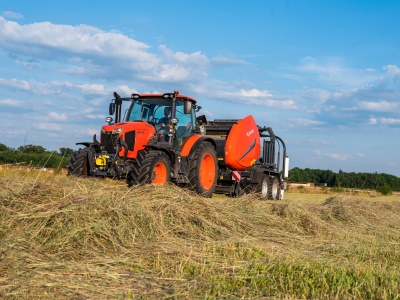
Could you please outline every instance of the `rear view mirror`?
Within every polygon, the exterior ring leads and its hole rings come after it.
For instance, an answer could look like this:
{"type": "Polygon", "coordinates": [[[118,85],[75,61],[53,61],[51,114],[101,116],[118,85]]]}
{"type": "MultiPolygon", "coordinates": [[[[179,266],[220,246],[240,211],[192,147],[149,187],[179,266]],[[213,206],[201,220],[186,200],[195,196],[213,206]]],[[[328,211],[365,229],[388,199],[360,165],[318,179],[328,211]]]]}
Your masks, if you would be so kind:
{"type": "Polygon", "coordinates": [[[207,120],[205,115],[200,115],[202,116],[198,116],[196,119],[196,123],[200,126],[206,124],[207,124],[207,120]]]}
{"type": "Polygon", "coordinates": [[[115,110],[115,103],[113,102],[111,102],[109,106],[109,114],[112,115],[114,114],[115,110]]]}
{"type": "Polygon", "coordinates": [[[190,114],[191,112],[192,106],[192,102],[190,101],[185,101],[184,104],[184,114],[190,114]]]}

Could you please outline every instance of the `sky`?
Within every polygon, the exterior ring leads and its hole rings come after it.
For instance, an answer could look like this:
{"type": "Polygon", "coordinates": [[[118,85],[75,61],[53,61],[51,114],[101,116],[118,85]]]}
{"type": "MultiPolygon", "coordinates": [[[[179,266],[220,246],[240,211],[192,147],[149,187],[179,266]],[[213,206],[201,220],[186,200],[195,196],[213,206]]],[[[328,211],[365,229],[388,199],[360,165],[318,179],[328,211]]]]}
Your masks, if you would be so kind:
{"type": "Polygon", "coordinates": [[[77,142],[91,141],[94,133],[98,135],[108,113],[108,106],[114,91],[127,98],[133,93],[163,93],[178,90],[182,94],[195,98],[208,119],[239,119],[252,114],[259,125],[270,127],[285,141],[290,159],[290,168],[294,167],[349,172],[387,173],[400,177],[400,17],[400,1],[336,0],[268,0],[138,1],[134,0],[94,1],[0,0],[0,119],[0,143],[13,148],[29,144],[40,145],[49,150],[57,150],[61,147],[78,148],[77,142]]]}

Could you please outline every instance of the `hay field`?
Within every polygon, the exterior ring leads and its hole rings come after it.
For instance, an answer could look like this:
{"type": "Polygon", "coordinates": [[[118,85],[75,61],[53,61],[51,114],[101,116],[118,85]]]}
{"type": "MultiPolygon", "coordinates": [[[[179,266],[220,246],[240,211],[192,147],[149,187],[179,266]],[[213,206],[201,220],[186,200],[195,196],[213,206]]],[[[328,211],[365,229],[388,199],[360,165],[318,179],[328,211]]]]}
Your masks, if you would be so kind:
{"type": "Polygon", "coordinates": [[[262,201],[255,195],[246,195],[240,198],[217,197],[205,199],[174,186],[160,188],[149,186],[128,189],[122,181],[94,179],[81,179],[42,172],[30,172],[2,169],[0,173],[0,298],[5,299],[289,299],[400,299],[400,195],[380,197],[295,193],[288,193],[283,201],[262,201]]]}

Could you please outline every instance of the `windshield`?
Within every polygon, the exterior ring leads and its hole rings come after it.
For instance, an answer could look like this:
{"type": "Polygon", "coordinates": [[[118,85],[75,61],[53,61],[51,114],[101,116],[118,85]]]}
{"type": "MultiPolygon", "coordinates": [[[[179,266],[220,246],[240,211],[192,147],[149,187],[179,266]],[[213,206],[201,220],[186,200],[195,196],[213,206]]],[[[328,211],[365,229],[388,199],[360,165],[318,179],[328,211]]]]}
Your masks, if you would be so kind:
{"type": "MultiPolygon", "coordinates": [[[[157,124],[163,121],[163,119],[172,117],[170,112],[172,104],[171,102],[163,98],[149,98],[147,99],[141,99],[133,102],[131,107],[128,113],[127,121],[140,120],[146,121],[152,124],[157,124]]],[[[195,123],[195,119],[194,110],[191,110],[191,114],[184,114],[184,101],[176,100],[176,115],[175,117],[179,120],[176,127],[184,126],[189,128],[194,129],[195,123]]]]}

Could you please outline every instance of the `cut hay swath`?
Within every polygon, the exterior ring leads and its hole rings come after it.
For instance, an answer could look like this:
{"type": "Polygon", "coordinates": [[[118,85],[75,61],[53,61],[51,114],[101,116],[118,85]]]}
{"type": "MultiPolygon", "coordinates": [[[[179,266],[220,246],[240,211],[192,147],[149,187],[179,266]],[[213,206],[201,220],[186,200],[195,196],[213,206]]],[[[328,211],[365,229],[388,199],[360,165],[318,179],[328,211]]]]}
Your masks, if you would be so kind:
{"type": "Polygon", "coordinates": [[[277,202],[262,200],[251,194],[236,198],[216,197],[208,200],[176,186],[156,187],[147,185],[129,189],[122,182],[87,178],[83,179],[15,170],[0,170],[0,298],[16,299],[98,299],[177,298],[188,299],[221,298],[276,298],[395,299],[400,297],[399,279],[400,269],[400,196],[366,198],[335,195],[289,194],[286,200],[277,202]]]}

